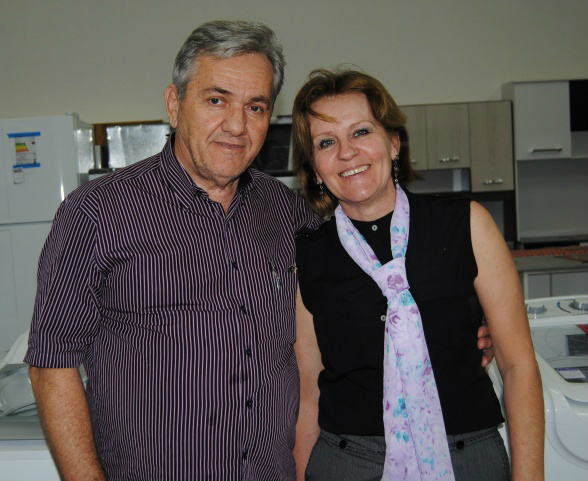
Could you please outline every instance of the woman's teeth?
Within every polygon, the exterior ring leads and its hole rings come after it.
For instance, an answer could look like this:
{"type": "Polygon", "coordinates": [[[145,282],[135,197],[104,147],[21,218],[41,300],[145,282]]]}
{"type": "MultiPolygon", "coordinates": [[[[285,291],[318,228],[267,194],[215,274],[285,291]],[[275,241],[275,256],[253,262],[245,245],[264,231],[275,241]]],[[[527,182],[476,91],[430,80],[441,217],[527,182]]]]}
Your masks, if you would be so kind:
{"type": "Polygon", "coordinates": [[[365,171],[371,166],[367,165],[363,165],[363,166],[350,170],[340,173],[339,175],[343,177],[348,177],[365,171]]]}

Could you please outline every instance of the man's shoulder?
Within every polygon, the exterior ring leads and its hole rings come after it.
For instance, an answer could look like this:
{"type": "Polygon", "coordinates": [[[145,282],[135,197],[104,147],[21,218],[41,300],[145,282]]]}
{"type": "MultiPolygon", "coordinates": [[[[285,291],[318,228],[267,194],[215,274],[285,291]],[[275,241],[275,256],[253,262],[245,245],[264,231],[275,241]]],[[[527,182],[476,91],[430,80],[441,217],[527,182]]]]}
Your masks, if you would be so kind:
{"type": "Polygon", "coordinates": [[[300,195],[294,191],[279,179],[268,174],[254,169],[250,169],[254,185],[254,192],[267,202],[267,208],[274,206],[281,208],[285,202],[290,205],[296,205],[306,209],[308,208],[300,195]]]}
{"type": "Polygon", "coordinates": [[[268,190],[277,191],[286,195],[290,195],[294,193],[287,185],[277,178],[271,175],[253,168],[251,168],[250,171],[254,183],[256,187],[260,187],[265,193],[268,190]]]}
{"type": "Polygon", "coordinates": [[[158,168],[161,162],[160,156],[156,155],[93,180],[86,182],[70,193],[61,204],[56,214],[56,218],[61,217],[68,219],[77,213],[82,213],[92,219],[96,220],[99,211],[107,204],[121,208],[138,197],[130,191],[153,183],[156,179],[158,168]]]}
{"type": "Polygon", "coordinates": [[[322,219],[313,211],[301,195],[290,188],[280,180],[267,174],[254,169],[250,169],[254,184],[252,191],[257,212],[263,212],[269,215],[289,219],[286,223],[289,223],[294,230],[293,233],[305,227],[310,228],[316,228],[322,223],[322,219]]]}
{"type": "Polygon", "coordinates": [[[70,202],[83,203],[89,198],[96,196],[107,195],[120,191],[124,191],[126,186],[139,183],[148,183],[152,181],[154,174],[158,169],[161,163],[161,156],[158,154],[117,170],[111,173],[92,180],[85,183],[72,192],[66,199],[70,202]]]}

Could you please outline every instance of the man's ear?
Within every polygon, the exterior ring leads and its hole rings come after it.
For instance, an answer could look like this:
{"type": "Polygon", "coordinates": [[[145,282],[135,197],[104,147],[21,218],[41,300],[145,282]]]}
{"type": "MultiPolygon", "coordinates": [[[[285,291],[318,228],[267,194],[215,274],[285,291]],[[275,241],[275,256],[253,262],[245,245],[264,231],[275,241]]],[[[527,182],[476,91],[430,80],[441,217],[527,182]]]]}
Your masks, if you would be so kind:
{"type": "Polygon", "coordinates": [[[177,91],[176,87],[172,82],[165,90],[164,96],[165,98],[166,109],[170,125],[173,129],[177,127],[177,123],[180,100],[177,91]]]}

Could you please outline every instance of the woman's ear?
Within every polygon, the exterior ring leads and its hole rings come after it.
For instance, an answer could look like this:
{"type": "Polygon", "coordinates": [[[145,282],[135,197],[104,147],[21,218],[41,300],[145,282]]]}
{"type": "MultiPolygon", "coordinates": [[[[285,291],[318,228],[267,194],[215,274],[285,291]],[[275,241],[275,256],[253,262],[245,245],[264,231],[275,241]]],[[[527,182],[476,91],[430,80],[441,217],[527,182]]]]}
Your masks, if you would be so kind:
{"type": "Polygon", "coordinates": [[[400,149],[400,139],[398,134],[394,132],[389,135],[390,139],[392,156],[393,158],[397,155],[399,155],[400,149]]]}
{"type": "Polygon", "coordinates": [[[322,184],[323,182],[322,178],[320,176],[316,170],[317,169],[314,169],[314,173],[317,184],[322,184]]]}

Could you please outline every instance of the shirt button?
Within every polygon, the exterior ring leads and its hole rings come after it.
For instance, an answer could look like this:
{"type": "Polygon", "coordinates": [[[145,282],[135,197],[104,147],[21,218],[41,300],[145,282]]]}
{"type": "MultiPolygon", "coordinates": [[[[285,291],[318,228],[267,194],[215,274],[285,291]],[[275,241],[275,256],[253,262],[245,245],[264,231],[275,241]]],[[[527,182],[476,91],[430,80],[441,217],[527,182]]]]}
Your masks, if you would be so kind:
{"type": "Polygon", "coordinates": [[[455,445],[458,450],[460,450],[464,449],[465,445],[464,441],[462,440],[458,441],[457,441],[455,445]]]}
{"type": "Polygon", "coordinates": [[[246,449],[245,451],[243,451],[242,455],[242,459],[245,460],[247,459],[248,455],[248,453],[246,449]]]}
{"type": "Polygon", "coordinates": [[[381,315],[380,317],[381,321],[386,321],[386,315],[381,315]]]}
{"type": "Polygon", "coordinates": [[[247,400],[246,404],[247,408],[252,408],[253,406],[253,402],[250,398],[249,400],[247,400]]]}
{"type": "Polygon", "coordinates": [[[236,261],[232,261],[232,265],[233,269],[237,270],[238,269],[238,265],[236,261]]]}
{"type": "Polygon", "coordinates": [[[241,313],[247,314],[247,310],[245,306],[243,304],[242,306],[241,304],[240,309],[243,312],[241,313]]]}
{"type": "Polygon", "coordinates": [[[376,231],[378,230],[378,226],[376,225],[372,225],[372,231],[376,231]]]}
{"type": "Polygon", "coordinates": [[[247,348],[245,351],[245,354],[248,356],[246,357],[250,357],[252,356],[252,352],[251,348],[247,348]]]}
{"type": "Polygon", "coordinates": [[[345,440],[341,440],[339,444],[340,449],[345,449],[347,446],[347,441],[345,440]]]}

